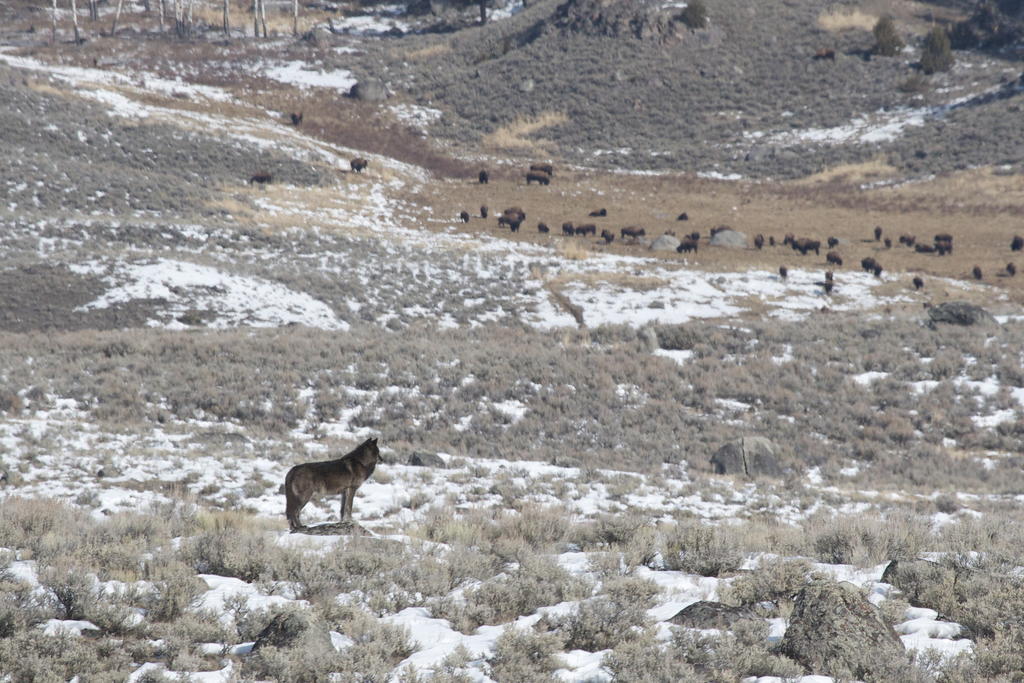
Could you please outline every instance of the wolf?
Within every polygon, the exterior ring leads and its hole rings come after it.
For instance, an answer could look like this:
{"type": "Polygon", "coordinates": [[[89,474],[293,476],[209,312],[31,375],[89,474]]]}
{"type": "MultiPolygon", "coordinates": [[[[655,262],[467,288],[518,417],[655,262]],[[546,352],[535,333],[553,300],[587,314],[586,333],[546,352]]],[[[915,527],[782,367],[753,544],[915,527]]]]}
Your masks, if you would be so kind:
{"type": "Polygon", "coordinates": [[[370,438],[349,453],[337,459],[296,465],[288,471],[285,481],[286,515],[292,532],[305,528],[300,522],[299,513],[312,498],[322,495],[341,494],[340,516],[342,521],[351,519],[354,494],[360,485],[371,476],[380,458],[377,438],[370,438]]]}

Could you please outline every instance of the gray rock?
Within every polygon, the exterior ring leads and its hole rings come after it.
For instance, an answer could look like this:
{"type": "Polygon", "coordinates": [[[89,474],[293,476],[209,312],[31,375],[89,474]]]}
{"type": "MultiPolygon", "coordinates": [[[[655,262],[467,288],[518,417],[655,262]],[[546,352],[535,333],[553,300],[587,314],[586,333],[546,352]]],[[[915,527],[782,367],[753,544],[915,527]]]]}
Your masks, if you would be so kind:
{"type": "Polygon", "coordinates": [[[730,229],[725,229],[717,232],[710,240],[710,245],[731,248],[748,248],[748,243],[746,234],[730,229]]]}
{"type": "Polygon", "coordinates": [[[308,610],[293,608],[281,612],[274,616],[258,635],[252,648],[254,654],[264,647],[287,648],[299,649],[304,653],[318,650],[333,651],[332,645],[327,624],[315,616],[308,610]]]}
{"type": "Polygon", "coordinates": [[[671,623],[688,628],[711,629],[729,629],[737,622],[743,620],[757,620],[762,619],[751,606],[730,606],[720,602],[704,601],[698,601],[688,606],[669,619],[671,623]]]}
{"type": "Polygon", "coordinates": [[[669,234],[663,234],[652,242],[649,248],[655,251],[675,251],[680,244],[680,240],[674,236],[669,234]]]}
{"type": "Polygon", "coordinates": [[[531,78],[527,78],[521,82],[519,86],[519,90],[524,93],[529,93],[533,91],[535,87],[535,81],[531,78]]]}
{"type": "Polygon", "coordinates": [[[933,306],[928,309],[929,321],[929,326],[934,329],[938,323],[943,323],[964,326],[997,324],[995,318],[981,307],[962,301],[952,301],[933,306]]]}
{"type": "Polygon", "coordinates": [[[790,622],[780,647],[781,653],[799,662],[815,674],[822,674],[844,679],[879,680],[883,673],[882,667],[903,656],[905,649],[899,637],[882,618],[878,609],[864,598],[859,588],[847,582],[822,581],[807,586],[797,596],[790,622]]]}
{"type": "Polygon", "coordinates": [[[408,465],[422,467],[446,468],[447,464],[438,454],[423,452],[414,452],[409,458],[408,465]]]}
{"type": "Polygon", "coordinates": [[[725,444],[711,457],[710,462],[715,470],[716,474],[741,474],[752,477],[760,475],[777,476],[784,474],[784,468],[780,462],[778,449],[774,443],[767,438],[754,436],[741,438],[725,444]]]}
{"type": "Polygon", "coordinates": [[[354,84],[349,92],[349,96],[362,101],[373,102],[381,102],[386,100],[388,96],[387,88],[383,81],[379,79],[365,79],[354,84]]]}

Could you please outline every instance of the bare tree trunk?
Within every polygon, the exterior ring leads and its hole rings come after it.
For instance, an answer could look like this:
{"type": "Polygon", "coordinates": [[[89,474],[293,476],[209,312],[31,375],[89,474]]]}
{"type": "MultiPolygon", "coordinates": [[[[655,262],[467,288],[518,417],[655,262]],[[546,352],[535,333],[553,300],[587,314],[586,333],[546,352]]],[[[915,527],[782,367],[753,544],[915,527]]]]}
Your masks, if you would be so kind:
{"type": "Polygon", "coordinates": [[[88,0],[89,11],[89,15],[90,21],[98,21],[98,4],[97,0],[88,0]]]}
{"type": "Polygon", "coordinates": [[[194,0],[188,0],[187,7],[187,32],[190,37],[193,27],[193,14],[194,0]]]}
{"type": "Polygon", "coordinates": [[[298,35],[298,0],[293,0],[293,35],[298,35]]]}
{"type": "Polygon", "coordinates": [[[52,0],[52,18],[51,39],[51,43],[55,45],[57,38],[57,0],[52,0]]]}
{"type": "Polygon", "coordinates": [[[254,19],[254,38],[259,38],[259,0],[253,0],[252,10],[254,19]]]}
{"type": "Polygon", "coordinates": [[[480,20],[480,24],[486,24],[487,22],[486,0],[479,0],[480,20]]]}
{"type": "Polygon", "coordinates": [[[268,36],[267,32],[266,17],[265,0],[259,0],[260,8],[260,21],[262,29],[262,36],[265,40],[268,36]]]}
{"type": "Polygon", "coordinates": [[[224,0],[223,5],[223,19],[222,23],[223,31],[226,36],[230,35],[229,1],[230,0],[224,0]]]}
{"type": "Polygon", "coordinates": [[[82,43],[78,21],[77,12],[76,0],[70,0],[71,9],[74,31],[76,45],[82,43]]]}
{"type": "Polygon", "coordinates": [[[122,10],[123,0],[118,0],[114,19],[113,20],[111,31],[111,37],[113,37],[116,32],[116,30],[120,15],[122,10]]]}
{"type": "Polygon", "coordinates": [[[166,4],[166,0],[159,0],[159,32],[162,34],[165,30],[165,22],[166,4]]]}

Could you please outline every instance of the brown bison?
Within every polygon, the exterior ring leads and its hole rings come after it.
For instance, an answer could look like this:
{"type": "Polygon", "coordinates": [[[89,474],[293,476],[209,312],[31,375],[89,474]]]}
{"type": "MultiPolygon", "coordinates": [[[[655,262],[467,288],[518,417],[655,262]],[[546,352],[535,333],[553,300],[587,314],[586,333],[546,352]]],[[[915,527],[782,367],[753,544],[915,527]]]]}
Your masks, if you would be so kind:
{"type": "Polygon", "coordinates": [[[782,246],[792,245],[792,244],[796,238],[792,233],[787,233],[784,238],[782,242],[782,246]]]}
{"type": "Polygon", "coordinates": [[[981,268],[977,265],[975,265],[972,270],[972,274],[975,279],[979,281],[983,279],[983,274],[981,268]]]}
{"type": "Polygon", "coordinates": [[[518,216],[522,219],[525,219],[526,215],[525,211],[519,207],[515,206],[504,209],[502,213],[506,216],[518,216]]]}
{"type": "Polygon", "coordinates": [[[1011,277],[1015,276],[1016,272],[1016,268],[1014,263],[1010,262],[1011,263],[1007,263],[1006,268],[1005,268],[1007,276],[1011,277]]]}
{"type": "Polygon", "coordinates": [[[879,264],[873,257],[867,257],[861,260],[861,266],[864,271],[869,272],[873,271],[879,264]]]}
{"type": "Polygon", "coordinates": [[[833,271],[826,271],[824,275],[825,279],[825,281],[830,282],[834,281],[834,275],[833,271]]]}
{"type": "Polygon", "coordinates": [[[915,290],[919,290],[924,286],[924,282],[922,278],[918,276],[916,276],[912,279],[912,283],[915,289],[915,290]]]}
{"type": "Polygon", "coordinates": [[[886,249],[890,249],[892,246],[892,242],[891,238],[886,237],[884,240],[884,245],[886,249]]]}
{"type": "Polygon", "coordinates": [[[480,213],[481,217],[482,218],[486,219],[488,216],[488,207],[485,205],[481,205],[480,209],[480,213]]]}
{"type": "Polygon", "coordinates": [[[297,127],[301,125],[303,118],[303,112],[295,113],[294,112],[290,114],[290,118],[293,126],[297,127]]]}
{"type": "Polygon", "coordinates": [[[827,60],[834,62],[836,59],[836,53],[834,49],[830,48],[820,48],[814,53],[813,59],[818,61],[827,60]]]}
{"type": "Polygon", "coordinates": [[[1012,238],[1010,246],[1012,252],[1020,251],[1024,250],[1024,236],[1016,235],[1012,238]]]}
{"type": "Polygon", "coordinates": [[[628,237],[635,241],[640,237],[645,235],[645,229],[641,227],[628,226],[621,229],[620,232],[620,238],[625,239],[628,237]]]}
{"type": "Polygon", "coordinates": [[[775,236],[769,236],[769,246],[773,247],[776,246],[776,241],[774,237],[775,236]]]}
{"type": "Polygon", "coordinates": [[[489,184],[489,174],[487,170],[480,170],[478,176],[478,180],[479,184],[489,184]]]}
{"type": "Polygon", "coordinates": [[[677,221],[688,221],[688,216],[687,212],[683,212],[677,216],[677,221]]]}
{"type": "Polygon", "coordinates": [[[539,233],[549,233],[549,227],[543,222],[539,222],[537,226],[537,229],[539,233]]]}
{"type": "Polygon", "coordinates": [[[831,295],[834,288],[834,282],[827,279],[823,284],[824,291],[826,295],[831,295]]]}
{"type": "Polygon", "coordinates": [[[754,239],[754,243],[755,247],[759,250],[763,248],[765,240],[763,234],[757,234],[754,239]]]}
{"type": "Polygon", "coordinates": [[[571,236],[575,234],[574,226],[572,222],[564,222],[562,225],[562,230],[563,234],[571,236]]]}
{"type": "Polygon", "coordinates": [[[806,255],[809,251],[813,250],[816,255],[820,255],[820,241],[808,239],[809,238],[798,238],[790,243],[794,251],[800,251],[802,255],[806,255]]]}
{"type": "Polygon", "coordinates": [[[934,236],[934,242],[938,243],[939,242],[947,242],[952,243],[953,239],[953,235],[946,233],[941,233],[934,236]]]}
{"type": "Polygon", "coordinates": [[[695,241],[699,241],[700,239],[700,233],[697,231],[692,231],[688,236],[688,238],[695,241]]]}
{"type": "Polygon", "coordinates": [[[829,237],[827,240],[827,244],[829,249],[834,249],[839,243],[839,239],[835,237],[829,237]]]}
{"type": "Polygon", "coordinates": [[[826,254],[826,263],[833,264],[839,266],[843,266],[843,261],[841,255],[833,251],[831,251],[826,254]]]}
{"type": "Polygon", "coordinates": [[[584,225],[575,226],[575,234],[578,235],[596,235],[596,225],[592,224],[586,224],[584,225]]]}
{"type": "Polygon", "coordinates": [[[468,223],[470,220],[470,214],[466,211],[464,210],[460,212],[460,218],[464,223],[468,223]]]}
{"type": "Polygon", "coordinates": [[[882,226],[876,226],[873,231],[874,239],[876,242],[880,241],[883,231],[882,226]]]}
{"type": "Polygon", "coordinates": [[[613,232],[609,230],[605,229],[601,233],[601,237],[605,240],[606,244],[610,244],[614,240],[615,236],[613,232]]]}
{"type": "Polygon", "coordinates": [[[607,211],[604,207],[596,210],[591,211],[588,215],[591,217],[607,217],[607,211]]]}
{"type": "Polygon", "coordinates": [[[677,246],[676,251],[679,253],[681,253],[693,251],[694,253],[698,252],[698,248],[699,242],[695,240],[689,239],[685,239],[677,246]]]}
{"type": "Polygon", "coordinates": [[[368,166],[368,160],[364,158],[357,158],[350,161],[351,170],[355,172],[360,173],[368,166]]]}
{"type": "Polygon", "coordinates": [[[914,247],[916,240],[916,236],[908,234],[902,234],[898,239],[899,243],[904,245],[908,247],[914,247]]]}
{"type": "Polygon", "coordinates": [[[530,171],[535,171],[544,173],[549,177],[553,176],[553,168],[552,164],[531,164],[529,168],[530,171]]]}
{"type": "Polygon", "coordinates": [[[936,253],[936,247],[931,245],[925,244],[915,244],[914,246],[915,252],[920,253],[936,253]]]}
{"type": "Polygon", "coordinates": [[[256,184],[264,185],[272,183],[272,174],[263,172],[265,173],[259,173],[252,175],[248,182],[251,185],[255,183],[256,184]]]}
{"type": "Polygon", "coordinates": [[[779,273],[780,277],[782,280],[786,280],[788,275],[788,269],[784,266],[780,266],[779,269],[779,273]]]}
{"type": "Polygon", "coordinates": [[[880,278],[881,273],[883,272],[883,268],[880,264],[876,263],[873,269],[873,273],[876,278],[880,278]]]}
{"type": "Polygon", "coordinates": [[[526,174],[526,182],[528,186],[532,182],[536,182],[542,185],[549,185],[550,181],[550,176],[545,173],[537,171],[531,171],[526,174]]]}

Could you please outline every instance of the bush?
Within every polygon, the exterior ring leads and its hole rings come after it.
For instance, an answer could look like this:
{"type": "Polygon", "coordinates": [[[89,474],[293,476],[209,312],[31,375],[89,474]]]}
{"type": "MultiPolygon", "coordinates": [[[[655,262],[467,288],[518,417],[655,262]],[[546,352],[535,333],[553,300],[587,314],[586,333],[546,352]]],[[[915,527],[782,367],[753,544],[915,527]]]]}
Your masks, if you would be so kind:
{"type": "Polygon", "coordinates": [[[723,591],[723,598],[729,602],[744,605],[753,605],[765,601],[778,602],[782,600],[790,600],[806,584],[812,568],[808,561],[801,559],[772,558],[760,562],[755,570],[737,576],[723,591]]]}
{"type": "Polygon", "coordinates": [[[925,39],[923,52],[920,62],[922,70],[925,74],[931,74],[942,71],[948,71],[952,66],[954,62],[949,36],[943,28],[936,26],[929,33],[925,39]]]}
{"type": "Polygon", "coordinates": [[[872,50],[874,54],[885,56],[895,56],[903,49],[904,43],[897,30],[893,18],[889,16],[883,16],[878,20],[873,29],[873,33],[875,37],[876,43],[872,50]]]}
{"type": "Polygon", "coordinates": [[[680,523],[664,532],[664,550],[663,555],[666,568],[698,574],[702,576],[720,576],[724,573],[735,571],[739,567],[743,557],[738,545],[726,527],[712,527],[697,521],[680,523]]]}
{"type": "Polygon", "coordinates": [[[677,19],[683,22],[689,27],[693,29],[701,29],[706,27],[708,23],[707,9],[702,0],[690,0],[685,9],[677,15],[677,19]]]}
{"type": "Polygon", "coordinates": [[[612,680],[624,683],[641,683],[649,681],[693,681],[700,680],[696,670],[683,659],[677,648],[667,648],[657,640],[655,629],[647,629],[637,638],[621,643],[604,657],[603,666],[612,674],[612,680]]]}
{"type": "Polygon", "coordinates": [[[609,581],[605,585],[605,594],[593,599],[581,602],[574,612],[566,616],[551,618],[548,623],[565,637],[567,649],[581,649],[593,652],[616,647],[620,644],[640,637],[648,623],[647,610],[654,606],[654,599],[660,590],[655,583],[644,579],[629,577],[609,581]]]}
{"type": "Polygon", "coordinates": [[[510,626],[503,631],[496,642],[493,656],[489,661],[491,669],[489,676],[498,681],[535,681],[540,682],[561,680],[552,673],[563,665],[554,657],[562,648],[562,643],[557,634],[537,632],[510,626]]]}

